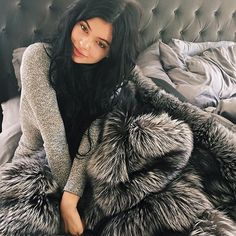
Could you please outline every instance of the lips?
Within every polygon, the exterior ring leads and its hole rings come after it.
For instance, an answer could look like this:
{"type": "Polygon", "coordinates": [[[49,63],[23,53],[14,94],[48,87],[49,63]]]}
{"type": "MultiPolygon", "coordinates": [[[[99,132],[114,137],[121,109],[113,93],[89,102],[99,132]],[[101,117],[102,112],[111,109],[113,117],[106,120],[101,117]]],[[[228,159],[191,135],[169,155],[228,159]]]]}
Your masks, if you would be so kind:
{"type": "Polygon", "coordinates": [[[82,51],[74,46],[73,47],[73,54],[77,57],[86,57],[88,56],[83,53],[82,52],[82,51]]]}

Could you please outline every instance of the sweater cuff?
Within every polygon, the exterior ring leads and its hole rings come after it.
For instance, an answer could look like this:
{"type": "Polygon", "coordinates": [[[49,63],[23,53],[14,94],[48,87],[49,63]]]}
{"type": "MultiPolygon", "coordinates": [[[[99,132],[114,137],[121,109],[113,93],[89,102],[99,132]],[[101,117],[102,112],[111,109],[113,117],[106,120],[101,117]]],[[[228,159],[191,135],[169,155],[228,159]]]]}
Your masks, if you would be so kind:
{"type": "Polygon", "coordinates": [[[67,182],[64,188],[64,192],[65,191],[72,193],[81,197],[83,195],[84,187],[85,189],[86,177],[86,158],[82,159],[79,159],[75,157],[71,171],[67,182]]]}

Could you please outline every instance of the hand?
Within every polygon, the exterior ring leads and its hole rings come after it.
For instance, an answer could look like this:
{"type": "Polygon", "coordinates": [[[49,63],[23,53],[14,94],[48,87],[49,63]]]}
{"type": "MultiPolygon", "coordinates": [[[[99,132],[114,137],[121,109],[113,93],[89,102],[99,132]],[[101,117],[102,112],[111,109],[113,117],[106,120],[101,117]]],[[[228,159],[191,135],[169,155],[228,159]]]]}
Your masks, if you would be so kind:
{"type": "Polygon", "coordinates": [[[61,216],[63,220],[65,233],[69,233],[70,235],[77,236],[82,235],[82,234],[84,230],[84,225],[81,220],[80,216],[77,209],[77,205],[79,200],[79,196],[76,195],[68,192],[64,192],[62,196],[61,202],[60,205],[61,216]]]}

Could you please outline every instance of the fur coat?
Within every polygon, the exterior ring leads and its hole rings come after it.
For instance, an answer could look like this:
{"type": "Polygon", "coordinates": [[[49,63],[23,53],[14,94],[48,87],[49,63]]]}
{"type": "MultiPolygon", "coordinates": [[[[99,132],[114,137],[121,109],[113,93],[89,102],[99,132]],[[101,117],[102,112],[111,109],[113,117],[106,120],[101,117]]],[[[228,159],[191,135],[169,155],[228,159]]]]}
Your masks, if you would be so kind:
{"type": "MultiPolygon", "coordinates": [[[[81,203],[84,207],[84,216],[86,223],[86,230],[84,235],[125,236],[179,235],[206,236],[236,236],[236,138],[235,134],[216,121],[211,115],[187,103],[183,103],[172,96],[157,88],[151,81],[137,76],[132,84],[125,89],[119,103],[113,111],[107,115],[101,123],[98,144],[95,148],[87,163],[88,185],[81,203]]],[[[59,233],[59,212],[58,207],[59,201],[57,185],[50,175],[50,170],[46,164],[42,165],[43,159],[36,156],[24,159],[17,163],[10,164],[1,169],[0,190],[0,232],[4,235],[54,235],[59,233]]]]}

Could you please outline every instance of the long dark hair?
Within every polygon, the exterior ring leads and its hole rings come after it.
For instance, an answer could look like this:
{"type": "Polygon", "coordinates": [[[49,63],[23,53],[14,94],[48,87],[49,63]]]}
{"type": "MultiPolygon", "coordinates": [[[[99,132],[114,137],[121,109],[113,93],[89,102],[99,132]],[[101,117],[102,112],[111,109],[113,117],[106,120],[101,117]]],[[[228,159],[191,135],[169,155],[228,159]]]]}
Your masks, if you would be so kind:
{"type": "Polygon", "coordinates": [[[106,113],[110,110],[116,97],[118,91],[130,78],[133,69],[135,65],[135,61],[138,51],[138,32],[141,13],[139,5],[134,0],[80,0],[74,2],[67,10],[59,23],[57,32],[51,41],[51,47],[50,51],[51,61],[49,73],[50,82],[56,92],[60,111],[63,119],[71,157],[73,158],[77,151],[82,135],[93,120],[106,113]],[[74,26],[78,21],[92,19],[98,17],[112,24],[113,28],[112,36],[112,40],[108,57],[95,64],[90,65],[80,64],[75,64],[71,58],[72,52],[71,33],[74,26]]]}

